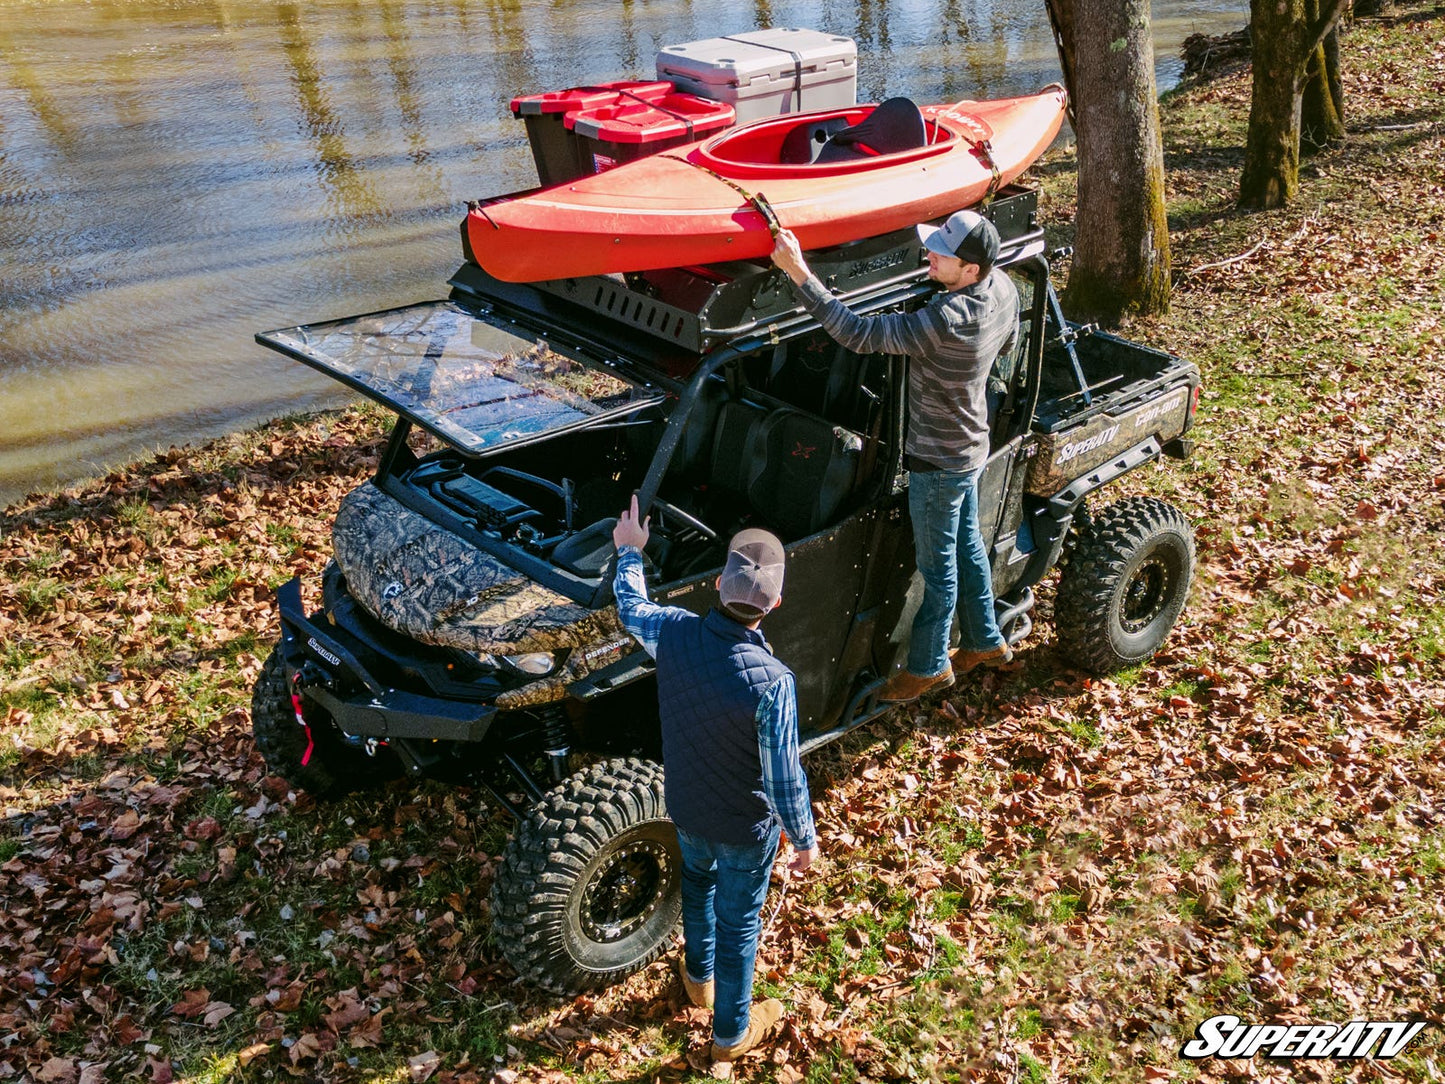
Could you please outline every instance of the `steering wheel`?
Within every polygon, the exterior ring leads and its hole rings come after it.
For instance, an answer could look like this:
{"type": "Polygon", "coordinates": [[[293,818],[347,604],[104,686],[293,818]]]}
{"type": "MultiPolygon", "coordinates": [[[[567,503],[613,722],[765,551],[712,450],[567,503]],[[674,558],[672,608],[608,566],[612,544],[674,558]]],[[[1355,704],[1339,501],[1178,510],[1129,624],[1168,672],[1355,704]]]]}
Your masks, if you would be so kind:
{"type": "Polygon", "coordinates": [[[684,524],[693,528],[701,533],[709,540],[716,540],[718,533],[694,516],[659,498],[654,497],[651,507],[661,512],[666,516],[674,518],[684,524]]]}

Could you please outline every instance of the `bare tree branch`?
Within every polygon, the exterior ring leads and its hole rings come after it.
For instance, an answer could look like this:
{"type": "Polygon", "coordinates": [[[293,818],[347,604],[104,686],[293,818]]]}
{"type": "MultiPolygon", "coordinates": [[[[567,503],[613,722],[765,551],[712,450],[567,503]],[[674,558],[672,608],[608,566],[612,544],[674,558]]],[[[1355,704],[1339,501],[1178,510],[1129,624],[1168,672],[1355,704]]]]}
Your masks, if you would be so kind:
{"type": "Polygon", "coordinates": [[[1304,51],[1306,54],[1311,53],[1319,46],[1330,31],[1340,19],[1353,0],[1330,0],[1321,13],[1318,22],[1309,28],[1306,35],[1307,47],[1304,51]]]}

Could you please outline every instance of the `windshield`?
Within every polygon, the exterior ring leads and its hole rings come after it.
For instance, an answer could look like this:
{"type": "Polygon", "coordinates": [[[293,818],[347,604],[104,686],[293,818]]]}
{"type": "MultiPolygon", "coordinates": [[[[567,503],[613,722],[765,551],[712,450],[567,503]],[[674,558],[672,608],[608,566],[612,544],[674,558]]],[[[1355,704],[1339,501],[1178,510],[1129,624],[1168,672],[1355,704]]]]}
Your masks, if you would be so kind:
{"type": "Polygon", "coordinates": [[[520,443],[544,434],[596,423],[662,400],[659,390],[635,384],[606,366],[565,353],[538,336],[498,318],[473,315],[453,302],[440,300],[374,314],[277,330],[257,335],[258,341],[316,367],[417,422],[462,450],[478,453],[520,443]]]}

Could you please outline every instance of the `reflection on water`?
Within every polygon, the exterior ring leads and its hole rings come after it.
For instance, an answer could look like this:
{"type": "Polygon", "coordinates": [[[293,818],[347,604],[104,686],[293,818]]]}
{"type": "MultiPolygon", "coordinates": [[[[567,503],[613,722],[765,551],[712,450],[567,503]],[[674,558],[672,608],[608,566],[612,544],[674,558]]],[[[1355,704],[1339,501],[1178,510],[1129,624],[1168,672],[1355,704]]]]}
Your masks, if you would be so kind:
{"type": "MultiPolygon", "coordinates": [[[[1058,77],[1043,5],[1035,0],[858,0],[821,7],[798,0],[711,1],[365,0],[0,0],[0,452],[0,505],[34,487],[63,483],[159,446],[201,439],[275,414],[337,401],[333,384],[251,342],[254,331],[441,296],[460,258],[458,228],[464,201],[536,183],[523,128],[507,110],[512,95],[614,78],[652,77],[654,53],[667,44],[769,26],[808,26],[857,40],[861,101],[903,93],[921,101],[1000,96],[1034,89],[1058,77]]],[[[1247,20],[1247,0],[1155,0],[1161,87],[1178,78],[1178,44],[1188,32],[1233,30],[1247,20]]]]}

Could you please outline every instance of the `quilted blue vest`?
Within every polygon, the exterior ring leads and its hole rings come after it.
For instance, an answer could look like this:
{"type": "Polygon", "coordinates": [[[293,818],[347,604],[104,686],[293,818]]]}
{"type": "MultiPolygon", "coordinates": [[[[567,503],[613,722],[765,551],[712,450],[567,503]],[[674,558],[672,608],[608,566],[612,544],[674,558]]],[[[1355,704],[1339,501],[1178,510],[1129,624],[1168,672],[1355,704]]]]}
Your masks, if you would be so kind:
{"type": "Polygon", "coordinates": [[[773,683],[790,671],[772,655],[761,632],[747,628],[715,609],[704,617],[666,622],[660,631],[656,660],[665,774],[665,797],[670,818],[681,828],[718,843],[743,846],[764,840],[770,831],[774,817],[765,799],[755,716],[762,696],[773,683]]]}

